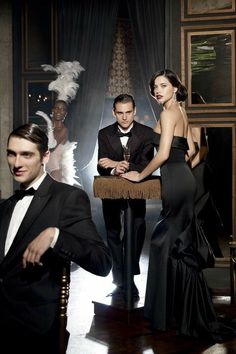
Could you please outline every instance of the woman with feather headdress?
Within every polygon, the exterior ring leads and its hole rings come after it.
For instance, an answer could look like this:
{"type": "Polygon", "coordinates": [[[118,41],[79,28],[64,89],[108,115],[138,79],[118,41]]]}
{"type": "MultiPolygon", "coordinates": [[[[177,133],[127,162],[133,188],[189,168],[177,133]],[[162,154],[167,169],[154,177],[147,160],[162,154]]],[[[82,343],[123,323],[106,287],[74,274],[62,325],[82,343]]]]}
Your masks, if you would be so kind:
{"type": "Polygon", "coordinates": [[[46,121],[49,140],[50,158],[47,167],[47,172],[56,180],[73,185],[81,185],[78,181],[78,176],[76,176],[76,170],[74,156],[74,151],[77,146],[77,142],[70,142],[68,139],[68,129],[64,124],[64,122],[68,112],[68,104],[75,98],[79,85],[79,84],[74,81],[84,69],[78,61],[68,62],[62,61],[54,67],[53,66],[44,64],[42,66],[45,71],[55,71],[58,75],[57,79],[51,82],[47,88],[51,91],[55,91],[58,96],[52,109],[51,118],[50,118],[43,112],[37,110],[36,114],[41,116],[46,121]]]}

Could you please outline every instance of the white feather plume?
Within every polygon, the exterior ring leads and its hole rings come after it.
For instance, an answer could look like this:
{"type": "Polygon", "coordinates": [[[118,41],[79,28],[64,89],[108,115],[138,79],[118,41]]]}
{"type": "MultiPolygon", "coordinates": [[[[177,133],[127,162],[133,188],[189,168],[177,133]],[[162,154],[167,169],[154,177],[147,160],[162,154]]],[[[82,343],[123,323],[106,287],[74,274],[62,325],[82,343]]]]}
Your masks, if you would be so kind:
{"type": "Polygon", "coordinates": [[[61,61],[54,66],[45,64],[41,65],[44,71],[49,71],[56,72],[58,75],[57,79],[51,82],[48,87],[49,91],[54,91],[58,94],[57,100],[62,100],[69,103],[75,98],[79,85],[75,80],[77,79],[81,72],[85,70],[78,61],[67,62],[65,61],[61,61]]]}
{"type": "Polygon", "coordinates": [[[35,114],[40,116],[46,121],[47,125],[48,144],[49,149],[53,149],[57,144],[57,142],[54,136],[53,129],[53,125],[51,120],[46,113],[45,113],[41,111],[37,111],[35,114]]]}
{"type": "Polygon", "coordinates": [[[76,185],[80,187],[82,187],[81,182],[80,184],[79,178],[76,174],[76,169],[74,157],[74,150],[75,150],[77,146],[77,142],[71,142],[67,141],[63,146],[61,161],[62,182],[72,185],[76,185]]]}

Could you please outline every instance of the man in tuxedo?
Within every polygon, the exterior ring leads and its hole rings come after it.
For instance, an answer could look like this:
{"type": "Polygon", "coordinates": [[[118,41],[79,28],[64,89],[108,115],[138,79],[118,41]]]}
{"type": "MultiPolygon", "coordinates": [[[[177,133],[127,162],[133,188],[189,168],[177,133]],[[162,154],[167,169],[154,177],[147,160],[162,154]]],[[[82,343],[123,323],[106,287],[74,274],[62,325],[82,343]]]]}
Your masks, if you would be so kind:
{"type": "Polygon", "coordinates": [[[47,136],[41,128],[35,124],[26,124],[13,130],[9,137],[7,147],[7,158],[10,171],[16,181],[20,183],[20,190],[0,205],[0,319],[1,353],[12,353],[16,352],[54,354],[58,353],[57,346],[59,342],[58,333],[58,320],[60,301],[60,294],[62,271],[72,261],[91,273],[105,277],[111,269],[111,259],[110,252],[99,235],[91,217],[90,201],[86,193],[81,189],[53,180],[45,171],[45,165],[49,159],[48,142],[47,136]]]}
{"type": "MultiPolygon", "coordinates": [[[[153,138],[153,133],[152,129],[135,121],[134,119],[136,112],[135,102],[132,96],[127,94],[121,94],[114,99],[112,112],[117,122],[100,130],[98,134],[98,162],[97,169],[100,175],[105,176],[113,175],[117,176],[129,170],[142,171],[152,158],[154,151],[152,142],[153,138]],[[128,148],[130,152],[128,162],[123,154],[124,152],[124,147],[128,148]]],[[[113,264],[112,267],[113,283],[117,286],[110,295],[124,295],[125,291],[124,256],[124,238],[121,234],[122,226],[122,213],[127,206],[127,201],[123,199],[114,200],[112,199],[102,199],[103,213],[107,235],[107,241],[111,251],[113,264]]],[[[140,274],[139,261],[145,237],[146,226],[145,222],[146,204],[146,200],[134,199],[130,201],[130,206],[132,210],[134,223],[133,255],[132,264],[133,275],[140,274]]],[[[133,298],[138,297],[139,293],[133,279],[131,286],[133,298]]]]}

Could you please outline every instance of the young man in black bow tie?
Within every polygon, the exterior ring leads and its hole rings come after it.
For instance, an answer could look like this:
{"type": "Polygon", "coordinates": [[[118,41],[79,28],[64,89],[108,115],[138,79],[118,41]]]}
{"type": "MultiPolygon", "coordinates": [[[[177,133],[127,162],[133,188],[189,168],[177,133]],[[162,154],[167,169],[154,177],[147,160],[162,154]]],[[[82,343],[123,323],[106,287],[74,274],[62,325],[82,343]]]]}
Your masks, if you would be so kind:
{"type": "Polygon", "coordinates": [[[57,354],[59,341],[59,315],[62,269],[73,261],[88,271],[97,275],[106,276],[111,268],[111,258],[109,250],[99,235],[91,218],[90,202],[86,193],[81,189],[53,180],[45,171],[45,165],[49,159],[48,139],[43,130],[35,124],[27,124],[15,129],[9,136],[7,148],[7,158],[11,174],[15,180],[20,183],[21,191],[0,204],[0,329],[2,354],[9,353],[22,352],[26,354],[32,353],[57,354]],[[22,190],[35,192],[23,195],[22,190]],[[6,349],[4,353],[4,344],[6,349]]]}
{"type": "MultiPolygon", "coordinates": [[[[133,170],[141,172],[153,157],[153,132],[151,128],[139,123],[134,120],[136,112],[135,102],[132,96],[127,94],[121,94],[115,98],[112,112],[117,122],[100,130],[98,134],[98,162],[97,169],[100,175],[105,176],[113,175],[117,176],[129,170],[133,170]],[[129,159],[124,155],[125,147],[129,149],[129,159]]],[[[122,213],[127,205],[126,200],[122,199],[117,200],[111,199],[102,199],[103,213],[107,235],[107,241],[112,254],[113,264],[112,268],[113,282],[116,286],[113,292],[109,295],[113,296],[118,295],[124,295],[124,284],[125,280],[124,267],[124,238],[121,234],[122,226],[122,213]]],[[[132,209],[134,222],[134,237],[133,244],[134,246],[132,264],[133,275],[140,274],[139,262],[145,236],[146,226],[145,222],[146,204],[145,200],[138,199],[130,200],[130,205],[132,209]]],[[[134,298],[139,296],[138,290],[133,280],[132,287],[132,294],[134,298]]]]}

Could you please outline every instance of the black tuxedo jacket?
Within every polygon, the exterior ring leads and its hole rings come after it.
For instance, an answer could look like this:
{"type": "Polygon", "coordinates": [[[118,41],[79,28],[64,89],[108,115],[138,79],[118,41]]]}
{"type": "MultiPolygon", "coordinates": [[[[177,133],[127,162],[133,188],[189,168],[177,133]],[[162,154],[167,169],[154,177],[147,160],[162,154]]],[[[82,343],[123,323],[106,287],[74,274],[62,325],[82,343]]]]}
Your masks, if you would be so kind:
{"type": "MultiPolygon", "coordinates": [[[[91,211],[90,204],[87,194],[81,189],[54,181],[48,174],[36,192],[7,255],[3,258],[0,264],[0,328],[8,328],[31,332],[41,334],[48,331],[54,322],[58,313],[62,268],[68,262],[73,261],[88,271],[101,276],[106,276],[111,268],[111,257],[108,249],[99,235],[91,218],[91,211]],[[47,227],[57,227],[60,231],[58,239],[54,247],[47,250],[42,258],[43,266],[28,266],[23,270],[22,265],[22,256],[28,244],[47,227]]],[[[4,245],[10,217],[9,212],[12,202],[10,198],[0,204],[0,254],[3,254],[4,245]]]]}
{"type": "MultiPolygon", "coordinates": [[[[153,130],[149,127],[134,121],[133,127],[131,131],[131,136],[128,140],[128,145],[130,148],[131,154],[129,162],[130,162],[130,170],[134,170],[140,172],[142,171],[153,157],[154,152],[153,143],[153,130]]],[[[121,142],[117,132],[118,128],[117,122],[100,130],[98,134],[98,159],[106,157],[116,161],[120,161],[124,160],[121,142]]],[[[100,175],[110,175],[112,169],[110,168],[106,169],[101,167],[97,164],[97,170],[100,175]]]]}

